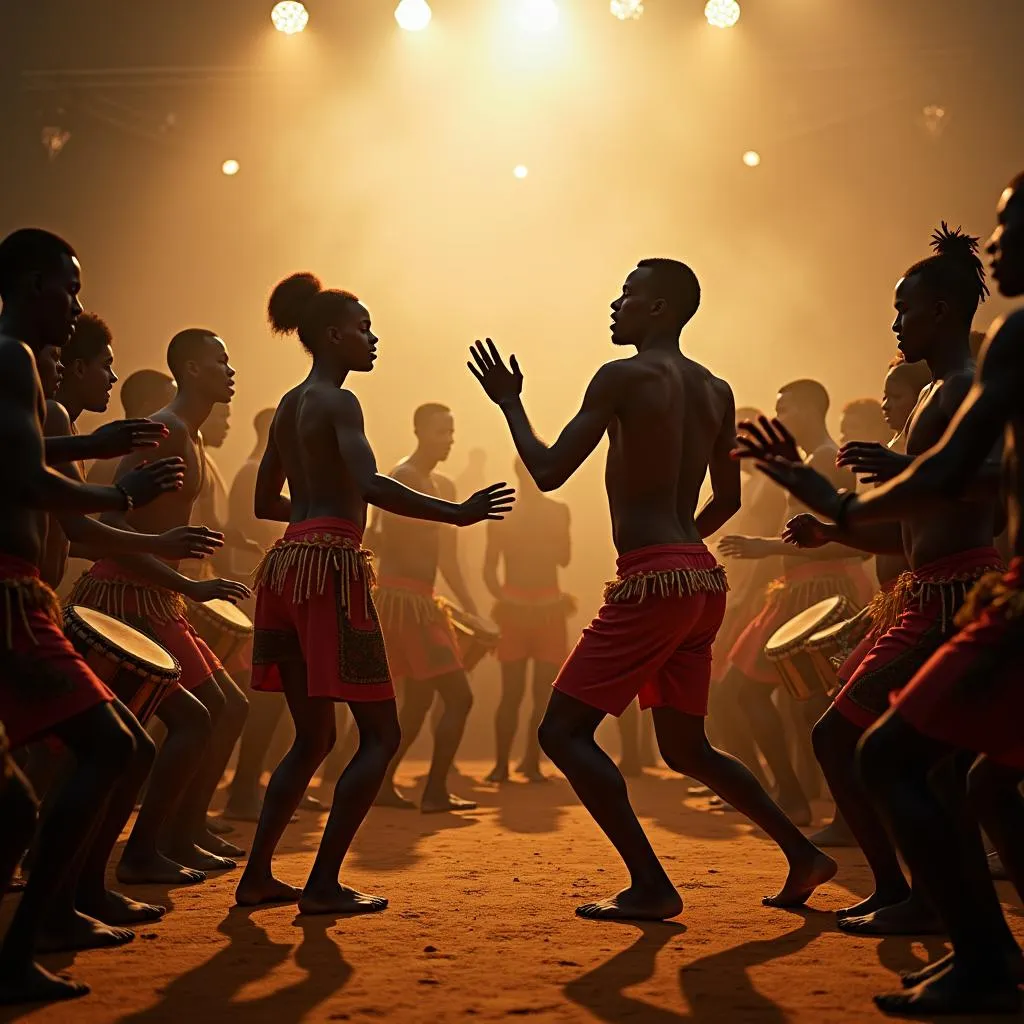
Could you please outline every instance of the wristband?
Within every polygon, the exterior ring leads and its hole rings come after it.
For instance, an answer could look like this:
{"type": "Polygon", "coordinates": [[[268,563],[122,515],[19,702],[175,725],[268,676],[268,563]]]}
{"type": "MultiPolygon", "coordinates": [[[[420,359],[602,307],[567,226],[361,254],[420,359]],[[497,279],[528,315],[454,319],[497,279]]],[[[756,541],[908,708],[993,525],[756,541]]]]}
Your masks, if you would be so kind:
{"type": "Polygon", "coordinates": [[[123,497],[125,502],[124,511],[129,512],[134,509],[134,501],[130,493],[119,483],[114,485],[123,497]]]}
{"type": "Polygon", "coordinates": [[[841,494],[834,521],[837,528],[841,531],[847,527],[845,522],[851,503],[856,500],[858,494],[854,491],[847,491],[841,494]]]}

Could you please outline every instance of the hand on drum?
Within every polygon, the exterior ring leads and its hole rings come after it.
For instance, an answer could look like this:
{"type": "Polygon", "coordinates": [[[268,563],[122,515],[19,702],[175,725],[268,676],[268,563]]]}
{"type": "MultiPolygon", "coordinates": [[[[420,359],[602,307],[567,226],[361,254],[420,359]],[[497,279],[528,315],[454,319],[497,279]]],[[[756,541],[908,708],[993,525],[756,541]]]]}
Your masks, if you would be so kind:
{"type": "Polygon", "coordinates": [[[734,458],[749,458],[760,460],[774,458],[797,463],[802,462],[799,450],[793,437],[784,425],[777,419],[770,420],[767,416],[760,416],[757,422],[745,420],[738,423],[736,447],[732,453],[734,458]]]}
{"type": "Polygon", "coordinates": [[[183,486],[185,467],[183,459],[173,456],[150,463],[144,463],[124,475],[118,482],[118,487],[129,495],[135,508],[149,504],[164,494],[178,490],[183,486]]]}
{"type": "Polygon", "coordinates": [[[782,534],[782,541],[800,548],[819,548],[834,539],[831,535],[834,528],[829,524],[824,523],[809,513],[803,513],[794,517],[787,522],[782,534]]]}
{"type": "Polygon", "coordinates": [[[506,482],[500,482],[477,492],[460,504],[455,525],[468,526],[486,520],[501,520],[511,509],[515,500],[515,489],[507,487],[506,482]]]}
{"type": "Polygon", "coordinates": [[[130,419],[112,422],[99,427],[89,436],[95,459],[110,459],[123,457],[138,449],[157,447],[163,439],[168,436],[168,429],[162,424],[149,419],[130,419]]]}
{"type": "Polygon", "coordinates": [[[207,557],[223,546],[224,540],[223,534],[204,527],[185,526],[172,529],[159,535],[157,548],[153,553],[168,560],[175,561],[183,559],[199,559],[207,557]]]}
{"type": "Polygon", "coordinates": [[[844,444],[839,450],[835,464],[840,468],[849,469],[865,483],[878,484],[892,479],[899,474],[913,462],[912,458],[893,451],[879,443],[854,441],[844,444]]]}
{"type": "Polygon", "coordinates": [[[723,538],[718,545],[719,550],[724,556],[744,560],[758,560],[777,554],[773,542],[764,538],[731,535],[723,538]]]}
{"type": "Polygon", "coordinates": [[[192,581],[185,595],[193,601],[200,604],[217,599],[224,600],[234,603],[248,599],[251,595],[249,588],[242,584],[234,581],[218,578],[210,580],[192,581]]]}

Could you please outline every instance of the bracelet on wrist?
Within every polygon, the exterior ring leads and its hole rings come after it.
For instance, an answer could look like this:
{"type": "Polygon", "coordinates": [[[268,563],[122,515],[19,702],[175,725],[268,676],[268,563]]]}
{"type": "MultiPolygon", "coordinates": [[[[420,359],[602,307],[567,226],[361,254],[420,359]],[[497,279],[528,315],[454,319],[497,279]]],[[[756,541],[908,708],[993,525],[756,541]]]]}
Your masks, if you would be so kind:
{"type": "Polygon", "coordinates": [[[114,485],[124,498],[124,511],[129,512],[134,509],[134,501],[130,493],[119,483],[114,485]]]}

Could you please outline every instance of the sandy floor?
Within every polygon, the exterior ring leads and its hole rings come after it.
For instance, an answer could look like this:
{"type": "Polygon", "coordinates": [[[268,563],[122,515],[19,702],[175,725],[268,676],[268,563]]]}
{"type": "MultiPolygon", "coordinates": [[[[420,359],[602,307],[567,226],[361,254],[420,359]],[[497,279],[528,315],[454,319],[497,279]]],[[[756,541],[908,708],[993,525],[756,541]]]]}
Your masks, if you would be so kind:
{"type": "MultiPolygon", "coordinates": [[[[837,932],[830,913],[866,891],[866,873],[855,851],[840,851],[841,873],[800,913],[763,908],[759,898],[781,884],[783,864],[775,849],[735,815],[708,811],[706,801],[686,797],[683,781],[653,773],[631,785],[635,804],[687,905],[677,922],[646,926],[597,924],[573,918],[576,903],[611,893],[623,883],[623,873],[612,851],[561,779],[539,787],[513,783],[501,790],[464,781],[457,790],[479,797],[481,810],[456,817],[376,809],[358,837],[345,877],[351,885],[390,896],[392,906],[382,915],[345,920],[299,919],[292,908],[231,909],[236,871],[189,890],[134,889],[131,894],[171,905],[174,911],[123,949],[47,959],[50,968],[67,968],[93,987],[93,995],[76,1003],[27,1012],[0,1012],[0,1021],[57,1022],[143,1022],[452,1021],[512,1019],[670,1022],[833,1022],[878,1019],[870,994],[895,987],[895,973],[942,951],[941,941],[852,939],[837,932]]],[[[318,817],[304,812],[282,845],[279,874],[301,884],[319,836],[318,817]]],[[[1024,935],[1024,922],[1015,904],[1010,913],[1015,931],[1024,935]]],[[[487,766],[469,763],[466,772],[481,778],[487,766]]],[[[248,841],[251,825],[238,831],[248,841]]]]}

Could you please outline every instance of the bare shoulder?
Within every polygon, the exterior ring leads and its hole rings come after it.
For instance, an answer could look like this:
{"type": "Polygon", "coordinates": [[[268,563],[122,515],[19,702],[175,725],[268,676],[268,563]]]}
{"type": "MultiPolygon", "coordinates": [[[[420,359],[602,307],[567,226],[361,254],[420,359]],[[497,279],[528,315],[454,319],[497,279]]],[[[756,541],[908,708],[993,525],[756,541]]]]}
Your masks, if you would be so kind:
{"type": "Polygon", "coordinates": [[[46,404],[46,415],[44,423],[44,437],[58,437],[67,436],[72,433],[72,427],[69,415],[65,407],[54,399],[47,399],[46,404]]]}
{"type": "Polygon", "coordinates": [[[23,389],[27,386],[31,386],[37,375],[34,355],[29,347],[18,339],[0,335],[0,385],[9,393],[23,389]]]}
{"type": "Polygon", "coordinates": [[[945,378],[937,390],[937,399],[940,409],[951,417],[964,401],[975,380],[975,372],[964,369],[956,372],[945,378]]]}
{"type": "Polygon", "coordinates": [[[446,500],[453,501],[456,499],[456,488],[454,482],[449,478],[436,472],[431,474],[431,480],[434,485],[439,496],[446,500]]]}
{"type": "Polygon", "coordinates": [[[392,478],[408,486],[412,486],[416,489],[422,488],[424,481],[422,476],[412,465],[407,459],[403,459],[392,468],[388,474],[392,478]]]}

